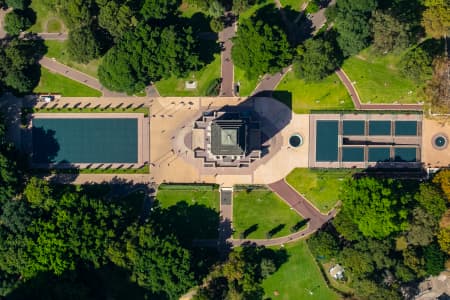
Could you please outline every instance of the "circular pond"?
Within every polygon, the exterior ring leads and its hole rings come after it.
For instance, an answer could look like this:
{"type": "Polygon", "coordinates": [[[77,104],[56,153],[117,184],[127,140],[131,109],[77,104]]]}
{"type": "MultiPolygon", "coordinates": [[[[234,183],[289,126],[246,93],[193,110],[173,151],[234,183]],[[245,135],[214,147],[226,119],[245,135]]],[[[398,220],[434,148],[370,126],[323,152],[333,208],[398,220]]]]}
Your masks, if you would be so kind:
{"type": "Polygon", "coordinates": [[[443,134],[438,134],[434,136],[433,139],[432,144],[433,142],[433,147],[440,150],[446,148],[448,144],[448,137],[443,134]]]}
{"type": "Polygon", "coordinates": [[[302,145],[303,141],[302,136],[298,134],[293,134],[289,139],[289,143],[292,147],[296,148],[302,145]]]}

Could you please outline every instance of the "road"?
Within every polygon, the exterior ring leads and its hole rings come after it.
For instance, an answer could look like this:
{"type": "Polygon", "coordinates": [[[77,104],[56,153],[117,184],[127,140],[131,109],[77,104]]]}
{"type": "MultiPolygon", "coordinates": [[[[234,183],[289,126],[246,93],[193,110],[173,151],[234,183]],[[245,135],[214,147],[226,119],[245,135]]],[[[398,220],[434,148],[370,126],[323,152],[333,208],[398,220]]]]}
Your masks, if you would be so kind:
{"type": "Polygon", "coordinates": [[[232,97],[234,94],[234,67],[231,56],[232,43],[232,39],[235,35],[235,29],[236,23],[231,24],[233,25],[227,27],[219,33],[219,40],[223,45],[223,50],[221,53],[221,76],[222,80],[220,92],[220,97],[232,97]]]}
{"type": "Polygon", "coordinates": [[[73,80],[97,90],[101,91],[105,97],[122,97],[126,96],[126,94],[114,92],[110,91],[103,87],[97,79],[79,71],[69,67],[54,60],[47,57],[43,57],[39,62],[42,66],[53,72],[58,73],[73,80]]]}

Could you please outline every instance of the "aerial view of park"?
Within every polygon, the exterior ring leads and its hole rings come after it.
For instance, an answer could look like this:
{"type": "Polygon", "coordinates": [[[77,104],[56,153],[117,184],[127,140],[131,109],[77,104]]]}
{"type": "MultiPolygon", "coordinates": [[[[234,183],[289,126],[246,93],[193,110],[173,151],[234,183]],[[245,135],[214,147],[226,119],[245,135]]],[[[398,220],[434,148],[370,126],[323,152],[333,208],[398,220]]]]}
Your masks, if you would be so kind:
{"type": "Polygon", "coordinates": [[[448,299],[450,289],[450,0],[0,0],[0,299],[105,300],[339,300],[448,299]]]}

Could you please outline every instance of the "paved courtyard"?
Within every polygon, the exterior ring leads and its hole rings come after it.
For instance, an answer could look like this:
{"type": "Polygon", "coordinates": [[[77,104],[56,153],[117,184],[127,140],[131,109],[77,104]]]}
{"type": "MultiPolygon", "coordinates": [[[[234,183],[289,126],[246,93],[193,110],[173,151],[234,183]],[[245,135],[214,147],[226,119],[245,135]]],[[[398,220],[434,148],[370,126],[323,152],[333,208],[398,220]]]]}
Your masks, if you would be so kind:
{"type": "MultiPolygon", "coordinates": [[[[450,167],[450,148],[444,147],[441,149],[436,148],[433,144],[433,141],[436,136],[441,135],[446,136],[447,139],[450,137],[450,131],[449,120],[445,118],[435,119],[424,118],[423,121],[422,144],[422,160],[424,167],[431,167],[435,168],[442,167],[450,167]]],[[[447,140],[447,144],[448,145],[449,140],[447,140]]]]}
{"type": "Polygon", "coordinates": [[[231,186],[235,184],[267,184],[282,179],[295,167],[307,167],[308,159],[308,138],[309,128],[308,115],[294,115],[287,106],[270,98],[257,98],[253,99],[227,98],[212,102],[208,98],[199,99],[161,99],[154,100],[151,106],[151,126],[150,158],[152,171],[151,176],[157,183],[168,182],[200,182],[215,183],[226,186],[231,186]],[[201,160],[194,157],[194,153],[189,146],[190,135],[194,121],[200,117],[203,112],[213,109],[218,109],[226,105],[233,105],[247,106],[253,109],[260,115],[262,130],[269,137],[265,144],[270,151],[259,160],[244,168],[232,168],[228,167],[214,168],[203,167],[201,160]],[[292,148],[288,144],[289,137],[293,134],[300,134],[303,138],[304,144],[297,149],[292,148]]]}

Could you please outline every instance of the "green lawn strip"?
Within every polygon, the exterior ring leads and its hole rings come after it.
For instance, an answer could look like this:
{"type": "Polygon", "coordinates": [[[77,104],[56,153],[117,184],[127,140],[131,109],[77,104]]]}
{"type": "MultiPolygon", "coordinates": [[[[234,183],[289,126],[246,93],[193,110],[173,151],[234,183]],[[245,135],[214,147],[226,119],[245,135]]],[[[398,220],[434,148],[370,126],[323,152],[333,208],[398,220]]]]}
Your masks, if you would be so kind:
{"type": "Polygon", "coordinates": [[[321,300],[329,300],[340,299],[340,297],[328,287],[320,270],[316,262],[311,254],[305,241],[300,241],[295,243],[284,245],[288,255],[288,261],[283,264],[276,272],[263,281],[262,285],[265,291],[265,297],[269,299],[288,300],[308,299],[321,300]],[[279,295],[275,296],[276,291],[279,295]]]}
{"type": "Polygon", "coordinates": [[[350,178],[355,173],[360,170],[354,169],[318,169],[296,168],[286,177],[286,181],[296,190],[305,197],[318,209],[323,213],[327,213],[329,211],[335,206],[339,199],[339,193],[342,186],[345,182],[345,179],[350,178]]]}
{"type": "Polygon", "coordinates": [[[39,85],[34,89],[33,93],[43,93],[60,94],[66,97],[79,97],[83,96],[88,97],[99,97],[103,94],[99,91],[91,88],[83,84],[77,82],[59,74],[53,73],[44,68],[41,68],[41,75],[39,85]]]}
{"type": "Polygon", "coordinates": [[[235,191],[233,199],[233,226],[235,230],[234,238],[239,238],[243,237],[248,238],[263,239],[268,238],[267,233],[272,230],[280,226],[280,228],[271,238],[285,236],[290,234],[290,228],[302,221],[302,218],[274,193],[266,190],[254,190],[252,191],[235,191]],[[243,233],[247,231],[247,235],[243,233]]]}
{"type": "Polygon", "coordinates": [[[398,64],[401,58],[402,54],[390,54],[382,56],[375,56],[370,48],[362,51],[359,55],[351,57],[345,61],[342,67],[352,82],[354,82],[359,95],[363,103],[416,103],[421,100],[418,94],[422,86],[403,76],[398,69],[398,64]]]}
{"type": "Polygon", "coordinates": [[[48,32],[60,32],[58,31],[53,31],[58,29],[57,25],[54,24],[59,22],[59,30],[63,29],[62,28],[62,20],[60,19],[55,11],[48,9],[48,7],[44,5],[42,0],[32,0],[30,6],[30,7],[36,14],[36,21],[34,25],[27,31],[32,32],[36,33],[43,32],[45,28],[45,23],[50,20],[50,24],[48,26],[48,32]]]}
{"type": "Polygon", "coordinates": [[[67,41],[62,41],[46,40],[45,43],[48,49],[47,50],[46,56],[50,58],[55,58],[59,62],[80,71],[93,77],[98,78],[97,74],[98,66],[100,65],[101,59],[97,59],[93,60],[87,64],[82,64],[74,62],[69,56],[67,48],[67,41]]]}
{"type": "Polygon", "coordinates": [[[292,105],[292,110],[296,113],[308,113],[312,110],[352,110],[354,107],[350,97],[346,89],[337,76],[338,75],[333,74],[318,82],[306,82],[303,80],[297,78],[292,71],[285,75],[285,76],[277,87],[274,93],[274,97],[288,105],[292,105]]]}
{"type": "Polygon", "coordinates": [[[257,85],[258,85],[259,81],[258,79],[248,79],[245,73],[245,71],[235,66],[234,67],[234,82],[236,85],[239,81],[240,86],[239,87],[239,95],[242,96],[249,96],[253,92],[257,85]]]}
{"type": "MultiPolygon", "coordinates": [[[[136,108],[128,108],[124,107],[116,108],[112,107],[106,108],[98,108],[92,107],[82,108],[84,107],[76,108],[67,108],[69,107],[63,108],[64,107],[56,108],[50,108],[47,107],[43,108],[33,108],[32,112],[37,113],[143,113],[146,118],[149,113],[149,109],[144,107],[136,108]]],[[[97,103],[92,103],[93,106],[97,103]]]]}
{"type": "Polygon", "coordinates": [[[202,189],[171,190],[161,189],[163,190],[158,190],[157,197],[156,197],[162,207],[165,208],[175,205],[179,202],[185,202],[189,205],[195,205],[193,204],[203,205],[216,211],[219,212],[219,191],[216,189],[207,191],[202,189]]]}
{"type": "Polygon", "coordinates": [[[300,12],[301,8],[303,4],[304,3],[309,1],[307,0],[280,0],[281,3],[284,8],[289,7],[294,10],[300,12]]]}
{"type": "Polygon", "coordinates": [[[220,73],[221,63],[219,54],[215,54],[215,59],[209,64],[202,69],[196,72],[192,72],[187,78],[177,78],[173,76],[171,78],[158,81],[156,84],[156,86],[161,96],[206,96],[209,88],[221,76],[220,73]],[[197,81],[197,88],[193,90],[185,90],[185,81],[193,80],[197,81]]]}

